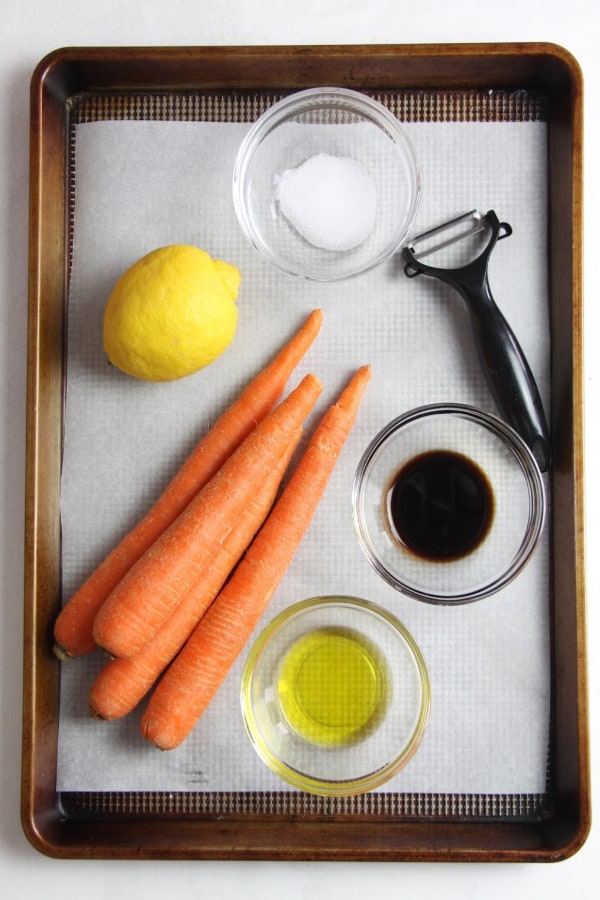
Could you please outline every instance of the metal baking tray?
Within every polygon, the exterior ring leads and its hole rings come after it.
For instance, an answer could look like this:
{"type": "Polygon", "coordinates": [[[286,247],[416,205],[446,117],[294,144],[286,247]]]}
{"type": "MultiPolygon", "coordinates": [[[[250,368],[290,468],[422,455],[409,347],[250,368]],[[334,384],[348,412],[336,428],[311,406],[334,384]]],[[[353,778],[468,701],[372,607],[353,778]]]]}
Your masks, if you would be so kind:
{"type": "Polygon", "coordinates": [[[586,840],[590,823],[583,521],[582,420],[582,75],[576,62],[565,49],[542,43],[465,45],[125,48],[67,48],[50,53],[38,66],[31,81],[30,225],[22,821],[26,836],[41,853],[60,858],[165,858],[455,861],[555,861],[571,856],[586,840]],[[352,800],[328,799],[282,791],[276,794],[138,793],[57,793],[56,784],[60,665],[52,653],[52,626],[60,604],[60,477],[65,376],[65,324],[73,222],[71,186],[72,136],[76,122],[130,117],[251,121],[273,100],[290,91],[330,83],[394,98],[395,115],[425,121],[493,121],[540,117],[548,123],[549,212],[548,224],[553,446],[551,545],[551,570],[552,699],[547,788],[542,795],[373,794],[352,800]]]}

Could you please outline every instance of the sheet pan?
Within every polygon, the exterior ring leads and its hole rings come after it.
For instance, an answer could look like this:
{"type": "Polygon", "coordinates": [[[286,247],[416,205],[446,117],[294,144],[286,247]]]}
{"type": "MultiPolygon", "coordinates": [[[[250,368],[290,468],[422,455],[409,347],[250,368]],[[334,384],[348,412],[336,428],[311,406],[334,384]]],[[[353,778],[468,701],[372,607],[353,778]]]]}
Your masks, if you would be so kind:
{"type": "Polygon", "coordinates": [[[562,48],[541,44],[228,48],[74,48],[56,51],[41,62],[32,79],[31,142],[30,325],[28,355],[28,404],[23,773],[23,823],[26,834],[41,852],[60,857],[351,859],[390,860],[555,860],[571,855],[584,842],[589,826],[589,795],[584,584],[583,580],[581,302],[582,79],[576,62],[562,48]],[[75,123],[120,118],[250,121],[283,93],[328,82],[393,97],[394,111],[402,121],[416,116],[425,121],[512,121],[535,116],[548,123],[549,213],[548,217],[553,445],[551,548],[552,717],[546,790],[538,795],[376,794],[341,802],[281,791],[267,793],[145,792],[56,792],[60,666],[51,653],[51,627],[60,603],[60,483],[66,378],[65,331],[73,228],[72,157],[75,123]]]}

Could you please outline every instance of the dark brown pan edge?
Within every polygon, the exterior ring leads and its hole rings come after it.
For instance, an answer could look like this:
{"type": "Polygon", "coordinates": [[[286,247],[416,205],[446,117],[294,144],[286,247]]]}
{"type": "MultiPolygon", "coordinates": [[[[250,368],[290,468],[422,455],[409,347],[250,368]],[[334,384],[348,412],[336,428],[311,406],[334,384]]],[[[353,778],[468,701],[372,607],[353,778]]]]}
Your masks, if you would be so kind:
{"type": "Polygon", "coordinates": [[[582,74],[571,54],[556,45],[535,43],[380,46],[125,48],[68,48],[55,51],[40,62],[31,82],[30,234],[25,567],[25,612],[22,821],[27,837],[40,852],[56,857],[502,861],[550,861],[568,858],[582,846],[590,828],[590,814],[583,522],[582,267],[582,74]],[[358,89],[532,89],[550,96],[550,192],[549,229],[551,304],[554,467],[553,478],[553,727],[551,739],[553,814],[534,823],[461,821],[318,818],[217,817],[85,819],[62,816],[55,791],[59,666],[51,653],[51,626],[58,607],[60,535],[58,501],[61,449],[64,325],[68,261],[66,181],[69,99],[80,92],[151,90],[291,90],[321,84],[339,84],[358,89]]]}

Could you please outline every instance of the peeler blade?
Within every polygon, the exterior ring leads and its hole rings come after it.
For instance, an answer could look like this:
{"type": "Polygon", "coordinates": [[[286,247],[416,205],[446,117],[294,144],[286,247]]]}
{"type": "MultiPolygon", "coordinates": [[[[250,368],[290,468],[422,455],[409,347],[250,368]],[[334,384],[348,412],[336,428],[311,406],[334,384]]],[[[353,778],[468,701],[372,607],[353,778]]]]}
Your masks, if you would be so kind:
{"type": "Polygon", "coordinates": [[[419,260],[454,244],[466,238],[484,231],[487,224],[486,216],[474,209],[456,217],[409,239],[406,246],[414,256],[419,260]]]}

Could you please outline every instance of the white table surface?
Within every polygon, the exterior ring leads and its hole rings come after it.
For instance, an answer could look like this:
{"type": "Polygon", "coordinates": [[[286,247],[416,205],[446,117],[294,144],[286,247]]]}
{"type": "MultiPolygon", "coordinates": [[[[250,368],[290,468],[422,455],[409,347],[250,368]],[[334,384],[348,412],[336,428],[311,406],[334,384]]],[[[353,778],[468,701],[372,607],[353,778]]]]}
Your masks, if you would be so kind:
{"type": "Polygon", "coordinates": [[[446,898],[544,896],[548,900],[568,894],[592,897],[600,843],[597,828],[574,858],[554,865],[420,864],[389,863],[151,862],[58,861],[45,858],[29,845],[20,827],[20,776],[23,560],[28,199],[28,97],[30,76],[37,62],[51,50],[61,46],[128,45],[209,45],[399,43],[550,41],[564,46],[579,60],[585,78],[585,201],[588,226],[585,239],[587,504],[589,676],[593,772],[597,759],[599,661],[593,643],[600,632],[598,526],[592,498],[598,496],[598,469],[592,465],[600,452],[597,409],[600,360],[592,337],[598,332],[600,265],[595,239],[595,216],[600,205],[598,98],[600,91],[599,38],[600,8],[595,0],[572,0],[567,4],[549,4],[547,0],[504,0],[502,4],[470,0],[423,0],[418,4],[404,0],[306,0],[296,5],[274,0],[0,0],[0,374],[0,442],[2,465],[0,480],[0,695],[2,730],[0,741],[0,896],[51,900],[84,890],[86,900],[116,896],[151,900],[174,894],[180,898],[242,896],[264,900],[284,894],[287,900],[320,896],[353,900],[368,893],[381,897],[417,894],[428,899],[442,892],[446,898]]]}

